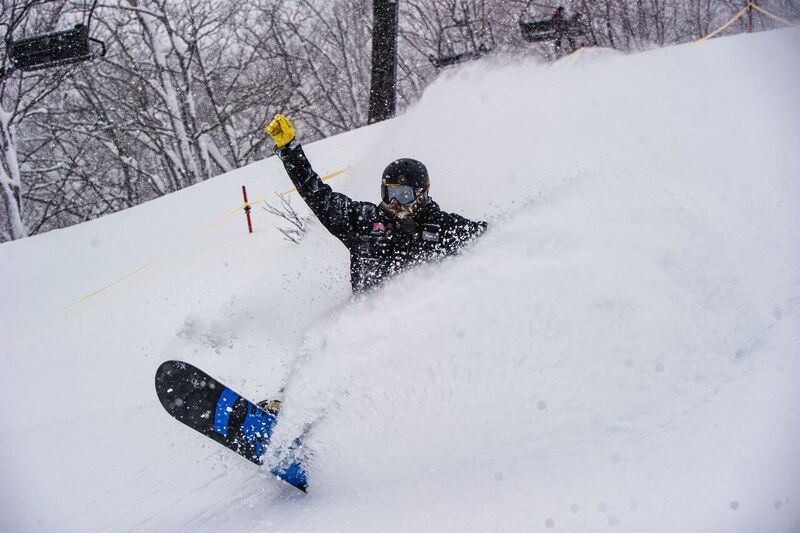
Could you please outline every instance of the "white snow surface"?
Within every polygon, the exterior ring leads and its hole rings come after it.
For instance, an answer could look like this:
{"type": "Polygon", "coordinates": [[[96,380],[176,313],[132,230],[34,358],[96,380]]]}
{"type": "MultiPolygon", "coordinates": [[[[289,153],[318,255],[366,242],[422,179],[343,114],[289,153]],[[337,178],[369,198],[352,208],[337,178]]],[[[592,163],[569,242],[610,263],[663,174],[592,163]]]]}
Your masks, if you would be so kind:
{"type": "Polygon", "coordinates": [[[255,234],[248,235],[241,212],[199,233],[241,203],[241,184],[257,199],[292,187],[278,159],[274,157],[112,216],[0,246],[0,345],[3,418],[0,442],[0,531],[462,531],[800,532],[800,97],[800,30],[791,29],[626,55],[590,48],[554,64],[481,62],[448,72],[399,118],[305,146],[308,156],[321,175],[346,165],[348,172],[330,182],[335,189],[362,200],[378,200],[380,171],[395,157],[415,157],[428,164],[434,197],[445,210],[489,221],[490,230],[461,256],[403,274],[369,297],[351,299],[347,251],[315,221],[299,246],[282,241],[275,218],[254,207],[255,234]],[[155,397],[153,373],[166,358],[194,363],[251,399],[284,398],[274,445],[289,442],[306,424],[310,490],[304,495],[169,417],[155,397]]]}

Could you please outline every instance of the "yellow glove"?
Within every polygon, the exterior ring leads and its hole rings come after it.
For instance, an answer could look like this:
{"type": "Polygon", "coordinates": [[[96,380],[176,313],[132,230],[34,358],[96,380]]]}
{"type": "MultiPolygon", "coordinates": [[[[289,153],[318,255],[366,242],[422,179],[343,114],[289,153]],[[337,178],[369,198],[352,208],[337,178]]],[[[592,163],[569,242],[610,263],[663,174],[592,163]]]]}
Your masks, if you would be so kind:
{"type": "Polygon", "coordinates": [[[280,114],[276,114],[274,118],[264,129],[267,134],[274,140],[277,148],[281,148],[287,145],[293,140],[295,135],[294,128],[288,118],[280,114]]]}

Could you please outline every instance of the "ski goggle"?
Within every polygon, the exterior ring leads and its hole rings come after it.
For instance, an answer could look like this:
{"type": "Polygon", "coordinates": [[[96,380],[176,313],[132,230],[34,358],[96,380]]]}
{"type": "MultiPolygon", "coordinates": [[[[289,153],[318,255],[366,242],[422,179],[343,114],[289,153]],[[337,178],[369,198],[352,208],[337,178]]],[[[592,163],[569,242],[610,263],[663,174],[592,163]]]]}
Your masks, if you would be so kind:
{"type": "Polygon", "coordinates": [[[383,201],[388,204],[393,200],[397,200],[400,205],[407,205],[412,203],[417,200],[416,189],[412,186],[408,185],[388,184],[382,185],[382,191],[383,201]]]}

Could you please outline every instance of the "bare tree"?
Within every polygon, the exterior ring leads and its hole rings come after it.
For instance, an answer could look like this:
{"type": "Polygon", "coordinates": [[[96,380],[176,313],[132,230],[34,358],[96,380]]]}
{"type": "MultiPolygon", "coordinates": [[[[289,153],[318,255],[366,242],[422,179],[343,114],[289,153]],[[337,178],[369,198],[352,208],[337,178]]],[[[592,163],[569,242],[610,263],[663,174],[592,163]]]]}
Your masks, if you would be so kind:
{"type": "Polygon", "coordinates": [[[368,0],[358,0],[354,2],[323,2],[311,0],[297,0],[294,6],[280,8],[271,27],[272,53],[284,59],[281,68],[277,73],[292,90],[288,111],[292,112],[304,129],[317,138],[346,131],[367,124],[368,110],[371,23],[368,0]]]}
{"type": "MultiPolygon", "coordinates": [[[[26,144],[38,145],[36,139],[27,140],[24,135],[17,136],[19,127],[36,115],[42,113],[41,107],[60,86],[64,80],[64,71],[12,72],[7,49],[3,53],[2,72],[0,79],[0,167],[0,241],[20,238],[28,235],[29,231],[24,219],[24,206],[22,170],[27,152],[26,144]]],[[[66,8],[65,4],[37,6],[37,2],[31,0],[25,2],[3,1],[0,22],[5,27],[4,42],[8,43],[23,36],[48,32],[54,29],[66,8]]]]}
{"type": "Polygon", "coordinates": [[[278,227],[285,239],[293,243],[298,244],[307,231],[308,225],[310,221],[310,217],[304,217],[298,214],[291,204],[291,198],[287,195],[279,195],[280,205],[274,206],[266,201],[263,209],[270,214],[277,217],[283,221],[288,223],[288,226],[278,227]]]}

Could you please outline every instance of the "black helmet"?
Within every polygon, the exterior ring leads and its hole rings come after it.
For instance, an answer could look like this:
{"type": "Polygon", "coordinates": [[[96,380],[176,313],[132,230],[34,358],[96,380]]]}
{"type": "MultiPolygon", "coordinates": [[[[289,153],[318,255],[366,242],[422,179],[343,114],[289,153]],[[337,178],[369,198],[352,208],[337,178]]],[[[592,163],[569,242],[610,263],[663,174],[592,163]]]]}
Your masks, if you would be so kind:
{"type": "Polygon", "coordinates": [[[402,158],[396,160],[389,164],[383,172],[381,185],[384,186],[389,184],[400,185],[409,185],[418,188],[423,188],[427,189],[429,186],[429,178],[427,170],[424,164],[414,159],[406,158],[402,158]]]}

